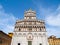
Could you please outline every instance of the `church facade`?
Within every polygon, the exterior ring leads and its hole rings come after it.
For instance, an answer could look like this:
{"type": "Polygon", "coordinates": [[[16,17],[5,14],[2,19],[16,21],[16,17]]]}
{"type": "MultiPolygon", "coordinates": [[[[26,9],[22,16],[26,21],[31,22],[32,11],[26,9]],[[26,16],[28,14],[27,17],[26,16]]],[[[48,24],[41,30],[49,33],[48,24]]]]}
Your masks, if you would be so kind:
{"type": "Polygon", "coordinates": [[[44,20],[38,20],[36,17],[36,12],[30,9],[29,10],[24,12],[24,19],[20,20],[17,20],[15,26],[12,39],[11,44],[12,45],[48,45],[48,40],[46,32],[47,32],[45,27],[45,23],[44,20]]]}

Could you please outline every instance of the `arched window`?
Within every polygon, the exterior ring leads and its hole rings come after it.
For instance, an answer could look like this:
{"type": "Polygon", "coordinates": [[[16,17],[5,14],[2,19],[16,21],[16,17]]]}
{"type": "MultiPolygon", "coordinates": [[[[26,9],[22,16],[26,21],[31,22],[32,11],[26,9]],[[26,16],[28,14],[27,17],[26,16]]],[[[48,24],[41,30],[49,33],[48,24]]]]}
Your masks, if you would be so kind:
{"type": "Polygon", "coordinates": [[[20,27],[19,30],[20,31],[21,31],[20,27]]]}
{"type": "Polygon", "coordinates": [[[20,43],[17,44],[20,45],[20,43]]]}
{"type": "Polygon", "coordinates": [[[0,40],[0,44],[2,44],[2,40],[0,40]]]}
{"type": "Polygon", "coordinates": [[[41,45],[42,45],[42,43],[38,44],[41,45]]]}
{"type": "Polygon", "coordinates": [[[40,31],[42,31],[41,27],[40,26],[40,31]]]}

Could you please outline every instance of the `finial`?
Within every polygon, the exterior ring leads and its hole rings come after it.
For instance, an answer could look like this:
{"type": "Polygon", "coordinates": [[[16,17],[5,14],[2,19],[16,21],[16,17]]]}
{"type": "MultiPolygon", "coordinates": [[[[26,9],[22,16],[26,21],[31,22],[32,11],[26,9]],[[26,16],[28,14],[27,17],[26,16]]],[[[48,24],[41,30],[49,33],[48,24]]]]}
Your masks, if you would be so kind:
{"type": "Polygon", "coordinates": [[[32,10],[31,7],[30,10],[32,10]]]}
{"type": "Polygon", "coordinates": [[[29,10],[31,11],[33,9],[30,8],[29,10]]]}

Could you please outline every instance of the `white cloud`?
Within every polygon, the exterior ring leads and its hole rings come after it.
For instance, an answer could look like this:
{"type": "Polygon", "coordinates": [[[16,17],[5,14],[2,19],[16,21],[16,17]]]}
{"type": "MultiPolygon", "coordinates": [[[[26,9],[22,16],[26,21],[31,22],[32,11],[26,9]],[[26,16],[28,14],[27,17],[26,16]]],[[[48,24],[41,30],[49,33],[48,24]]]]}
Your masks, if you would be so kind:
{"type": "Polygon", "coordinates": [[[1,30],[7,33],[10,32],[12,32],[14,30],[14,26],[15,22],[17,19],[12,13],[6,13],[2,5],[0,5],[0,30],[1,30]]]}
{"type": "Polygon", "coordinates": [[[48,28],[46,28],[48,36],[55,35],[56,37],[60,37],[60,30],[56,28],[50,27],[48,28]]]}
{"type": "Polygon", "coordinates": [[[55,26],[60,26],[60,14],[56,16],[52,16],[46,17],[46,22],[48,25],[55,26]]]}
{"type": "Polygon", "coordinates": [[[57,11],[60,11],[60,4],[57,9],[57,11]]]}
{"type": "Polygon", "coordinates": [[[3,8],[1,4],[0,7],[1,10],[3,8]]]}
{"type": "Polygon", "coordinates": [[[56,26],[60,27],[60,6],[56,9],[57,10],[52,13],[48,15],[50,16],[46,16],[46,18],[45,19],[47,24],[52,26],[56,26]]]}
{"type": "Polygon", "coordinates": [[[58,7],[53,9],[49,7],[47,8],[42,7],[42,6],[39,8],[40,10],[39,9],[40,15],[45,17],[44,20],[45,20],[47,33],[49,36],[54,35],[58,37],[60,37],[59,33],[60,35],[60,4],[58,7]]]}
{"type": "Polygon", "coordinates": [[[46,14],[45,20],[47,25],[49,25],[47,28],[48,35],[51,36],[49,35],[54,35],[58,37],[60,37],[59,33],[60,35],[60,6],[57,6],[59,7],[55,10],[57,11],[54,11],[54,12],[47,15],[46,14]],[[49,26],[50,26],[50,27],[49,28],[49,26]]]}
{"type": "MultiPolygon", "coordinates": [[[[60,5],[57,7],[56,7],[53,5],[54,6],[50,5],[52,6],[47,6],[46,4],[46,6],[43,4],[38,2],[37,4],[36,1],[33,0],[33,2],[38,8],[38,13],[39,11],[38,18],[45,17],[41,19],[45,20],[47,33],[50,37],[50,35],[56,35],[54,36],[60,37],[60,5]]],[[[56,4],[56,6],[57,6],[57,5],[56,4]]]]}

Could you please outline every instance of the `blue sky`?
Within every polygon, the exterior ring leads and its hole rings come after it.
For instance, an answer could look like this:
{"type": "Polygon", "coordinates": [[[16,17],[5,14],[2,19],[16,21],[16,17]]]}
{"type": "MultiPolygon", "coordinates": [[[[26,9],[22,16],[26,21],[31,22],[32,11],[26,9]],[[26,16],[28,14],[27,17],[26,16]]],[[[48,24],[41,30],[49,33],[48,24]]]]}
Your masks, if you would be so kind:
{"type": "Polygon", "coordinates": [[[21,19],[23,19],[24,15],[24,11],[29,10],[31,7],[31,9],[36,11],[36,15],[37,19],[41,19],[45,20],[46,28],[48,36],[53,35],[58,36],[56,37],[60,37],[60,0],[0,0],[0,30],[4,31],[6,33],[13,32],[14,28],[14,23],[15,25],[16,20],[21,19]]]}

